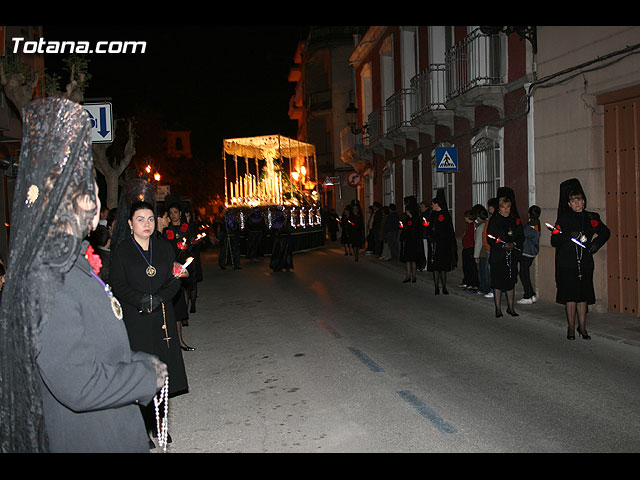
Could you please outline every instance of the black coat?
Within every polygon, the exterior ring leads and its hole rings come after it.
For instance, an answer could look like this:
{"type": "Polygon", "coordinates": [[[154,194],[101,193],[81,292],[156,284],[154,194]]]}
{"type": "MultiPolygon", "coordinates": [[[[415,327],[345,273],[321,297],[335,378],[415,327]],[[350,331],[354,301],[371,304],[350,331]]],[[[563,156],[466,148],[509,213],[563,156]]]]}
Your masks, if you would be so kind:
{"type": "Polygon", "coordinates": [[[176,321],[172,300],[180,290],[180,283],[178,279],[171,281],[168,286],[163,286],[172,276],[173,263],[175,257],[172,247],[164,240],[152,235],[150,242],[152,254],[152,264],[157,270],[156,276],[148,277],[145,272],[147,263],[131,238],[120,243],[112,253],[110,278],[114,294],[119,299],[123,309],[124,320],[129,336],[132,349],[156,354],[168,367],[170,394],[181,393],[188,389],[187,379],[178,337],[176,321]],[[158,302],[158,298],[162,298],[164,309],[160,306],[149,313],[143,310],[150,306],[150,295],[155,296],[154,307],[158,302]],[[170,336],[168,343],[163,339],[170,336]],[[166,335],[163,328],[166,323],[166,335]]]}
{"type": "Polygon", "coordinates": [[[425,258],[424,247],[422,237],[422,233],[423,227],[421,218],[411,217],[407,215],[403,215],[402,220],[402,227],[400,231],[400,256],[399,260],[402,262],[415,262],[418,268],[424,268],[425,262],[425,258]]]}
{"type": "Polygon", "coordinates": [[[51,307],[44,315],[44,327],[40,335],[41,347],[37,360],[41,375],[44,414],[51,452],[148,452],[148,437],[138,405],[150,404],[157,390],[155,369],[150,354],[132,351],[124,324],[115,316],[111,302],[99,280],[94,277],[88,261],[81,255],[65,278],[63,289],[56,293],[51,307]]]}
{"type": "Polygon", "coordinates": [[[449,212],[444,209],[439,211],[432,211],[428,219],[427,236],[429,247],[427,266],[427,271],[441,271],[448,272],[455,268],[457,264],[457,244],[451,216],[449,212]]]}
{"type": "Polygon", "coordinates": [[[490,219],[487,228],[487,235],[492,235],[495,239],[487,237],[487,241],[490,247],[490,254],[489,258],[491,279],[491,288],[508,291],[513,289],[517,280],[518,270],[517,270],[520,254],[518,250],[514,249],[510,251],[504,248],[504,242],[509,243],[514,243],[517,249],[522,250],[524,239],[524,231],[519,219],[511,215],[504,217],[499,213],[495,213],[490,219]]]}
{"type": "Polygon", "coordinates": [[[346,229],[348,233],[349,243],[355,248],[359,248],[363,247],[365,234],[364,233],[364,224],[362,216],[358,214],[352,214],[348,217],[346,229]]]}
{"type": "Polygon", "coordinates": [[[593,279],[594,263],[593,256],[606,242],[610,236],[610,230],[602,221],[597,213],[584,210],[583,212],[567,211],[559,215],[555,225],[557,229],[551,236],[551,245],[556,248],[556,283],[557,289],[556,302],[563,304],[567,302],[585,302],[589,304],[595,304],[595,293],[593,285],[593,279]],[[581,248],[570,239],[575,238],[582,241],[586,248],[581,248]]]}

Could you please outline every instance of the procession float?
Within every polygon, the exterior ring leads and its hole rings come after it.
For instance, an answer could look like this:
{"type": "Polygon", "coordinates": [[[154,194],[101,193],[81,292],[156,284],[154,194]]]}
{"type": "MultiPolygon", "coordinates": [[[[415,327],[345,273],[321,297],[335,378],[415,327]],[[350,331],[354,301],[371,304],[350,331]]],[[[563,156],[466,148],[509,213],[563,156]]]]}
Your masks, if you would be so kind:
{"type": "Polygon", "coordinates": [[[275,229],[279,227],[277,219],[286,218],[292,229],[293,252],[317,247],[324,244],[324,229],[321,223],[321,210],[316,158],[314,145],[279,135],[224,139],[222,156],[224,165],[225,191],[225,224],[239,234],[241,254],[247,252],[247,241],[251,230],[262,230],[260,250],[266,253],[271,253],[275,229]]]}

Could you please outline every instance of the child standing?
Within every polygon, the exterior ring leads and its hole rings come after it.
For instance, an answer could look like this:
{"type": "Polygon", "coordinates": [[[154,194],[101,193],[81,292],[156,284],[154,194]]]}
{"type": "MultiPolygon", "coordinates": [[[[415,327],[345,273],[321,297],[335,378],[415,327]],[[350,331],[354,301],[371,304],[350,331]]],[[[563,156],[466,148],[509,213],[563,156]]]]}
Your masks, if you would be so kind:
{"type": "Polygon", "coordinates": [[[475,234],[475,222],[476,216],[473,210],[467,210],[464,214],[465,223],[466,223],[465,233],[462,240],[463,280],[459,287],[474,291],[478,289],[478,273],[476,264],[474,260],[475,234]]]}
{"type": "Polygon", "coordinates": [[[474,261],[477,266],[479,282],[479,289],[476,293],[487,295],[491,292],[489,267],[488,262],[488,250],[485,244],[485,238],[484,233],[489,213],[483,205],[479,204],[474,207],[476,215],[475,226],[474,257],[474,261]]]}
{"type": "Polygon", "coordinates": [[[520,277],[524,290],[523,298],[517,301],[518,304],[533,304],[536,300],[536,295],[531,283],[530,272],[531,266],[539,250],[540,226],[539,218],[541,210],[538,206],[534,205],[529,208],[529,221],[524,227],[525,239],[523,245],[523,249],[520,261],[520,277]]]}

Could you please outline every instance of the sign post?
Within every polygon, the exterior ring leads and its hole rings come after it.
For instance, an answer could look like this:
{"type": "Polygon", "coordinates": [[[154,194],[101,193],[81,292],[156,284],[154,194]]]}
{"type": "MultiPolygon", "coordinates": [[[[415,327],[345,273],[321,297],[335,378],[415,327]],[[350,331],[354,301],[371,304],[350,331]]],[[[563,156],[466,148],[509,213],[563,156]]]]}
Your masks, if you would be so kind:
{"type": "Polygon", "coordinates": [[[111,103],[89,103],[82,105],[84,110],[88,112],[91,122],[91,138],[93,143],[111,143],[113,140],[113,126],[112,107],[111,103]]]}
{"type": "Polygon", "coordinates": [[[458,152],[456,147],[437,147],[436,150],[436,171],[441,172],[458,171],[458,152]]]}

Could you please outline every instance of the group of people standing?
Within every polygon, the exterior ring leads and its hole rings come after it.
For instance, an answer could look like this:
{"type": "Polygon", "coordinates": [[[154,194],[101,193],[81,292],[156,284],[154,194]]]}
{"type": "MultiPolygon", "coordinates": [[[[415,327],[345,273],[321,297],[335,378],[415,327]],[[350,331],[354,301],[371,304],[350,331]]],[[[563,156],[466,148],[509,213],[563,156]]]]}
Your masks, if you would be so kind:
{"type": "Polygon", "coordinates": [[[179,303],[187,301],[189,285],[199,281],[197,261],[185,269],[181,252],[198,257],[189,246],[188,222],[176,226],[170,210],[177,205],[167,205],[170,214],[158,211],[152,186],[143,181],[132,181],[123,189],[117,210],[108,220],[101,206],[93,167],[89,117],[79,104],[63,98],[50,97],[31,101],[23,111],[23,136],[19,172],[14,195],[12,232],[5,290],[12,300],[2,302],[0,313],[0,377],[2,381],[0,408],[0,448],[4,452],[146,452],[155,447],[154,436],[164,448],[171,439],[165,427],[168,398],[188,392],[188,382],[182,352],[195,350],[181,343],[179,303]],[[173,238],[179,230],[181,238],[172,244],[173,238]]]}
{"type": "MultiPolygon", "coordinates": [[[[503,292],[507,302],[507,314],[516,317],[515,304],[534,304],[537,299],[531,279],[531,267],[538,253],[541,233],[540,207],[533,205],[529,207],[526,223],[522,221],[517,209],[514,191],[509,187],[500,187],[495,198],[491,198],[486,206],[479,204],[464,212],[466,226],[462,241],[462,262],[463,278],[460,287],[494,300],[495,317],[503,317],[502,304],[503,292]],[[523,288],[523,298],[515,302],[515,287],[519,277],[523,288]]],[[[458,247],[451,215],[448,209],[444,189],[439,189],[429,204],[425,201],[418,204],[415,196],[404,197],[404,212],[398,215],[393,204],[383,207],[377,202],[372,205],[367,222],[369,228],[366,254],[379,255],[380,260],[396,259],[405,264],[406,274],[403,283],[415,283],[417,271],[432,271],[435,295],[448,294],[447,274],[458,266],[458,247]]],[[[586,329],[587,306],[596,302],[593,284],[594,255],[609,238],[610,232],[597,213],[586,211],[586,196],[578,179],[571,179],[561,183],[557,219],[551,231],[551,244],[556,250],[555,278],[557,289],[556,302],[564,305],[568,326],[567,339],[575,340],[576,320],[578,334],[584,339],[591,339],[586,329]]],[[[355,201],[345,209],[340,221],[341,239],[346,255],[353,254],[358,259],[357,252],[363,245],[365,222],[355,201]]]]}

